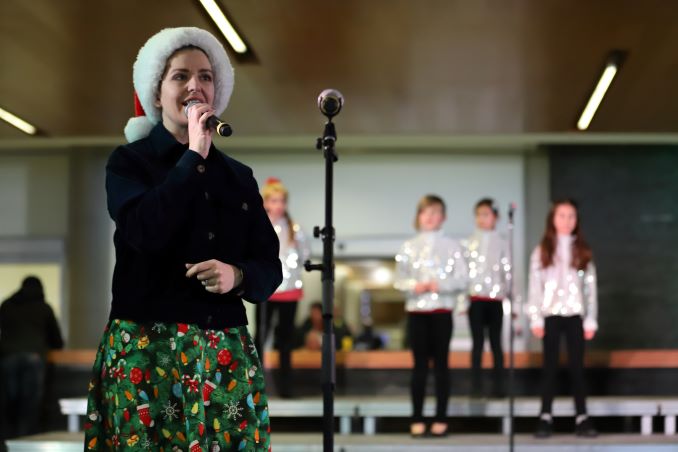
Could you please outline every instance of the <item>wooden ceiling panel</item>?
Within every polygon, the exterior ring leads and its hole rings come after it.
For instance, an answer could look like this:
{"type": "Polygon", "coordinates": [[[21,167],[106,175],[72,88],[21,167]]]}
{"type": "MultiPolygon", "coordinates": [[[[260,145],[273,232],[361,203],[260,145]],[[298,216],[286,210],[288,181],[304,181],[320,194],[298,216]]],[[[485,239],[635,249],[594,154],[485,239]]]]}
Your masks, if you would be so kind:
{"type": "MultiPolygon", "coordinates": [[[[256,63],[235,61],[236,88],[226,116],[238,134],[250,135],[318,133],[323,121],[315,105],[316,95],[327,86],[342,90],[347,102],[340,119],[342,134],[428,134],[554,132],[571,130],[599,75],[607,52],[616,48],[628,50],[628,58],[592,124],[591,131],[677,132],[678,124],[678,3],[659,0],[548,1],[510,0],[465,1],[461,0],[345,0],[341,2],[320,2],[313,0],[222,0],[256,53],[256,63]]],[[[193,25],[216,32],[196,0],[105,0],[95,3],[84,0],[3,0],[0,4],[0,105],[32,122],[50,136],[120,135],[132,109],[131,66],[139,48],[149,36],[163,27],[193,25]]],[[[0,138],[15,138],[23,134],[0,123],[0,138]]]]}

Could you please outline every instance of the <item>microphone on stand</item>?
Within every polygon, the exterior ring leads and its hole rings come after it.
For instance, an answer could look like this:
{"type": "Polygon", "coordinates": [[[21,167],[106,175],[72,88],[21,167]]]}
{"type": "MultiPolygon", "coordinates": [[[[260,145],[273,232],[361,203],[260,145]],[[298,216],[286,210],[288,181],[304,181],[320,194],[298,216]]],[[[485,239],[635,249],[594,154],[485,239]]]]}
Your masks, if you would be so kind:
{"type": "Polygon", "coordinates": [[[510,221],[513,222],[513,219],[514,213],[517,207],[517,205],[515,202],[511,202],[509,206],[508,215],[510,221]]]}
{"type": "MultiPolygon", "coordinates": [[[[218,117],[213,115],[206,119],[206,124],[207,128],[214,129],[220,136],[227,137],[232,135],[232,129],[230,125],[224,122],[218,117]]],[[[196,100],[191,100],[186,103],[184,107],[184,112],[187,117],[189,110],[192,106],[202,103],[196,100]]]]}
{"type": "Polygon", "coordinates": [[[337,90],[333,89],[326,89],[322,91],[318,97],[318,106],[321,112],[330,119],[341,111],[344,101],[343,95],[337,90]]]}

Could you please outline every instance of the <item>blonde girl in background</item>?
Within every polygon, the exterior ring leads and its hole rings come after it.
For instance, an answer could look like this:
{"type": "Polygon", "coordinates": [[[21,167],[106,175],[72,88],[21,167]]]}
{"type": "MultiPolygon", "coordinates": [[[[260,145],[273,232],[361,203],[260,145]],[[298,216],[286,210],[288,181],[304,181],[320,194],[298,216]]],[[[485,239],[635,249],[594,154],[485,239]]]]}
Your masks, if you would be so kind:
{"type": "Polygon", "coordinates": [[[277,319],[274,331],[274,347],[279,350],[280,364],[276,385],[279,395],[284,398],[292,397],[291,385],[291,352],[294,345],[295,321],[298,303],[303,296],[303,285],[302,280],[303,264],[310,254],[306,238],[300,226],[293,221],[288,211],[289,192],[279,179],[271,177],[266,182],[261,191],[265,209],[277,235],[280,243],[279,257],[282,265],[283,275],[283,282],[265,304],[257,306],[256,317],[256,342],[260,355],[263,356],[263,349],[270,330],[274,313],[277,319]]]}

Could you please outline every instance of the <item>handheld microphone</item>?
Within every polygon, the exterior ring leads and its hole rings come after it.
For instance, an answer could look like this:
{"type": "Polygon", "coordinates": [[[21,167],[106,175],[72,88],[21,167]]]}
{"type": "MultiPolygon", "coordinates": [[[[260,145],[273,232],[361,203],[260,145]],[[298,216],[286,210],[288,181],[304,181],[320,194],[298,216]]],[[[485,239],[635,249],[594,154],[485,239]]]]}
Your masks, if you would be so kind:
{"type": "Polygon", "coordinates": [[[318,106],[321,112],[330,119],[339,113],[343,105],[344,101],[343,95],[337,90],[333,89],[326,89],[322,91],[318,97],[318,106]]]}
{"type": "MultiPolygon", "coordinates": [[[[206,123],[207,128],[214,129],[220,136],[227,137],[232,135],[232,130],[231,126],[223,121],[214,115],[207,118],[206,123]]],[[[189,109],[194,105],[202,103],[196,100],[191,100],[186,103],[184,107],[184,112],[187,117],[188,115],[189,109]]]]}

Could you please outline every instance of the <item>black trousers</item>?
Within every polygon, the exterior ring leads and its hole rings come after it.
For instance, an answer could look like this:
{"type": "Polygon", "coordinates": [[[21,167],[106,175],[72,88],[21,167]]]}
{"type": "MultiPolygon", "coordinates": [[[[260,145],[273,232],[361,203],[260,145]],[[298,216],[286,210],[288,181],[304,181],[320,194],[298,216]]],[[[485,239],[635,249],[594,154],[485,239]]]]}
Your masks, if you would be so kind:
{"type": "Polygon", "coordinates": [[[482,391],[481,376],[482,369],[481,363],[485,337],[485,330],[487,329],[490,344],[493,355],[493,383],[495,392],[500,392],[503,379],[503,371],[504,365],[501,341],[501,335],[503,319],[503,305],[501,301],[472,301],[468,313],[473,342],[472,353],[472,384],[474,393],[482,391]]]}
{"type": "Polygon", "coordinates": [[[14,353],[0,358],[0,388],[2,400],[0,400],[0,425],[2,429],[0,439],[0,449],[2,445],[2,437],[9,438],[17,437],[35,433],[40,429],[40,418],[45,381],[46,365],[44,357],[35,353],[14,353]]]}
{"type": "Polygon", "coordinates": [[[278,347],[280,365],[278,374],[280,378],[276,382],[276,386],[279,394],[285,395],[290,393],[291,377],[291,353],[293,346],[295,327],[295,320],[298,302],[294,301],[284,302],[268,302],[257,305],[256,314],[256,322],[255,345],[260,356],[263,362],[263,348],[270,331],[273,315],[277,312],[277,320],[274,332],[274,344],[278,347]]]}
{"type": "Polygon", "coordinates": [[[553,399],[555,395],[557,371],[558,371],[560,344],[561,336],[565,336],[567,348],[568,362],[575,402],[576,415],[586,414],[586,400],[584,370],[583,362],[585,343],[582,316],[549,316],[545,318],[543,345],[543,371],[542,402],[541,413],[551,413],[553,399]]]}
{"type": "Polygon", "coordinates": [[[426,389],[426,383],[429,367],[429,359],[433,360],[434,368],[436,403],[436,421],[445,422],[447,415],[447,409],[449,393],[449,374],[448,363],[449,345],[452,335],[453,326],[452,313],[430,313],[418,314],[410,313],[408,318],[409,328],[409,338],[414,359],[414,366],[411,384],[411,392],[413,407],[413,422],[423,422],[423,408],[426,389]]]}

